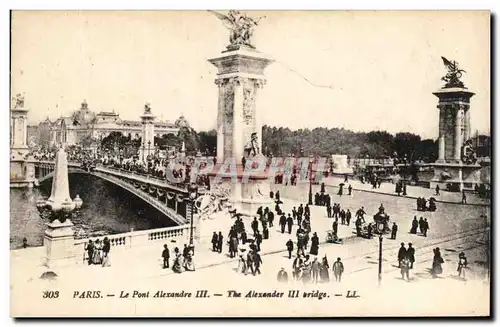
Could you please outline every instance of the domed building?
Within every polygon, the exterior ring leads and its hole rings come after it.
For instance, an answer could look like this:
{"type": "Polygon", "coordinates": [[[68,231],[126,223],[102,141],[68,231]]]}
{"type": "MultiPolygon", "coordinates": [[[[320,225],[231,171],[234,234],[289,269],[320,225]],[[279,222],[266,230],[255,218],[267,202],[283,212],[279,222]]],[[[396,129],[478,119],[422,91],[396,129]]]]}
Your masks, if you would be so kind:
{"type": "MultiPolygon", "coordinates": [[[[50,133],[39,135],[40,144],[46,141],[51,144],[57,144],[64,143],[68,145],[74,145],[87,138],[99,141],[113,132],[118,132],[125,136],[135,139],[141,138],[142,130],[142,124],[141,120],[122,120],[119,115],[113,111],[101,111],[97,113],[89,109],[88,103],[84,100],[81,104],[80,108],[76,109],[69,117],[60,117],[54,123],[46,120],[39,125],[50,126],[50,133]],[[48,136],[50,140],[44,140],[48,136]]],[[[173,134],[177,135],[179,131],[178,122],[180,126],[190,126],[182,115],[174,124],[170,122],[160,121],[155,121],[154,126],[154,136],[161,137],[164,135],[173,134]]]]}

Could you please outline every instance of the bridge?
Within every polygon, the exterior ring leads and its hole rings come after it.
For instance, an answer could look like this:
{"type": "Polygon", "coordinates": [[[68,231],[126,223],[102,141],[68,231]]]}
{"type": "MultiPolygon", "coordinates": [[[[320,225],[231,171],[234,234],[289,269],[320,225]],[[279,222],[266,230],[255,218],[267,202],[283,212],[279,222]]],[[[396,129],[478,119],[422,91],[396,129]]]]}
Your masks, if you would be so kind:
{"type": "MultiPolygon", "coordinates": [[[[68,173],[89,174],[97,177],[119,186],[143,200],[176,223],[181,226],[190,222],[191,214],[191,206],[189,203],[188,191],[186,187],[169,183],[165,180],[147,175],[135,173],[127,170],[103,166],[99,165],[91,169],[84,169],[79,163],[71,162],[68,165],[68,173]]],[[[53,177],[55,167],[55,163],[51,161],[36,161],[34,164],[35,184],[37,185],[53,177]]]]}

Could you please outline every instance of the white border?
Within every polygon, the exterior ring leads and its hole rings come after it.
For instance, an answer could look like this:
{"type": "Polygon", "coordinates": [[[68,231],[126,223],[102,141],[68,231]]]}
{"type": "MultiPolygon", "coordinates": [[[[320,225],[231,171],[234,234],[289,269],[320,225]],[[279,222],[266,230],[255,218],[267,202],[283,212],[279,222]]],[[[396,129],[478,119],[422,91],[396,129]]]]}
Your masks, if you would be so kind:
{"type": "MultiPolygon", "coordinates": [[[[8,268],[9,248],[7,241],[9,237],[9,195],[7,187],[9,142],[7,135],[9,124],[8,108],[10,103],[9,94],[10,85],[9,76],[9,14],[9,9],[39,9],[44,10],[83,9],[98,9],[103,10],[122,9],[172,9],[176,10],[187,9],[240,9],[255,10],[262,9],[271,10],[276,9],[333,10],[446,10],[490,10],[498,13],[499,0],[449,1],[426,0],[412,1],[383,0],[375,1],[364,0],[336,1],[313,0],[303,1],[288,0],[271,3],[267,0],[239,1],[194,1],[156,1],[150,0],[132,1],[128,0],[114,1],[95,0],[79,1],[36,1],[24,1],[2,0],[0,4],[0,19],[2,31],[1,36],[4,49],[1,53],[2,75],[1,97],[5,115],[0,121],[0,129],[5,136],[0,141],[0,153],[5,154],[5,160],[1,160],[1,185],[5,186],[0,197],[0,207],[3,211],[1,231],[5,235],[2,239],[5,249],[1,251],[2,275],[4,289],[1,298],[2,317],[4,321],[3,326],[9,326],[15,323],[9,316],[9,272],[8,268]]],[[[31,321],[23,323],[27,325],[53,323],[46,321],[31,321]]],[[[111,323],[111,321],[104,322],[88,321],[93,324],[100,325],[111,323]]],[[[493,104],[492,109],[498,108],[498,96],[493,104]]],[[[494,124],[498,127],[498,115],[494,115],[494,124]]],[[[495,236],[498,236],[498,227],[495,222],[495,236]]],[[[426,323],[437,326],[444,322],[426,323]]],[[[498,68],[497,66],[494,73],[492,70],[492,77],[496,75],[498,68]]],[[[387,324],[373,321],[369,324],[387,324]]],[[[138,320],[131,324],[145,323],[138,320]]],[[[62,325],[68,325],[72,322],[63,322],[62,325]]],[[[270,322],[257,322],[261,324],[270,324],[270,322]]],[[[178,323],[166,321],[169,325],[178,323]]],[[[498,58],[498,53],[495,58],[491,57],[492,61],[498,58]]],[[[497,255],[494,259],[498,258],[498,251],[494,251],[497,255]]],[[[334,321],[333,324],[337,324],[342,321],[334,321]]],[[[221,322],[213,322],[210,324],[218,324],[221,322]]],[[[490,93],[495,94],[495,88],[490,93]]],[[[495,38],[498,42],[498,33],[495,38]]],[[[494,153],[498,153],[496,147],[494,153]]],[[[495,161],[495,168],[498,168],[495,161]]]]}

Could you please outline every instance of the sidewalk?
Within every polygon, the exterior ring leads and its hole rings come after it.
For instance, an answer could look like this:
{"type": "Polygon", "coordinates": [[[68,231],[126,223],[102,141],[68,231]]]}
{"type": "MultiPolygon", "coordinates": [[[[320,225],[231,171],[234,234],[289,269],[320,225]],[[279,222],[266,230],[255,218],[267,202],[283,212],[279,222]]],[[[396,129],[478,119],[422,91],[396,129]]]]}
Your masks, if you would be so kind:
{"type": "MultiPolygon", "coordinates": [[[[462,194],[457,192],[450,192],[442,190],[441,189],[439,197],[435,195],[435,190],[428,189],[423,187],[407,185],[407,196],[398,196],[395,192],[395,184],[387,182],[383,182],[380,188],[375,189],[368,183],[363,184],[359,180],[351,179],[345,184],[343,178],[335,177],[328,177],[324,179],[324,184],[338,189],[340,183],[344,183],[344,194],[348,193],[347,186],[351,184],[354,192],[358,191],[383,194],[398,197],[403,197],[415,199],[419,197],[423,197],[427,199],[434,196],[436,202],[447,203],[461,204],[462,194]]],[[[476,194],[467,193],[467,205],[477,205],[490,206],[489,200],[478,197],[476,194]]]]}
{"type": "MultiPolygon", "coordinates": [[[[148,245],[129,248],[113,247],[110,253],[110,267],[103,268],[97,265],[89,265],[83,261],[83,253],[77,253],[76,264],[55,270],[61,280],[68,278],[72,279],[81,280],[100,278],[104,275],[108,276],[126,275],[133,278],[147,278],[174,274],[171,269],[162,269],[163,263],[161,256],[164,242],[156,242],[148,245]]],[[[195,263],[197,268],[208,267],[230,262],[237,262],[237,258],[230,258],[228,253],[227,234],[235,219],[231,219],[229,213],[223,211],[218,213],[214,219],[200,220],[200,236],[195,249],[195,263]],[[211,240],[213,231],[217,232],[221,231],[224,238],[222,253],[212,252],[211,240]]],[[[45,251],[44,246],[11,251],[11,272],[17,276],[16,281],[24,281],[36,279],[48,269],[42,266],[45,251]]],[[[270,238],[261,243],[261,256],[282,252],[286,250],[286,243],[290,238],[293,242],[296,251],[296,236],[297,224],[293,225],[291,235],[286,231],[282,234],[278,223],[279,219],[275,214],[274,227],[269,228],[270,238]]],[[[324,207],[311,206],[312,231],[317,231],[320,242],[324,244],[327,230],[331,230],[333,220],[325,218],[326,214],[324,207]]],[[[181,252],[185,244],[189,244],[189,236],[166,242],[170,251],[170,264],[172,265],[174,254],[174,248],[178,247],[181,252]]],[[[353,222],[350,227],[338,224],[338,236],[345,241],[355,237],[353,222]]],[[[299,202],[282,198],[283,203],[280,208],[287,214],[294,208],[299,206],[299,202]]],[[[252,238],[250,225],[253,218],[242,216],[249,238],[252,238]]],[[[248,244],[244,246],[240,244],[240,248],[248,248],[248,244]]],[[[262,228],[259,221],[259,229],[262,233],[262,228]]],[[[269,209],[274,211],[274,207],[269,209]]]]}

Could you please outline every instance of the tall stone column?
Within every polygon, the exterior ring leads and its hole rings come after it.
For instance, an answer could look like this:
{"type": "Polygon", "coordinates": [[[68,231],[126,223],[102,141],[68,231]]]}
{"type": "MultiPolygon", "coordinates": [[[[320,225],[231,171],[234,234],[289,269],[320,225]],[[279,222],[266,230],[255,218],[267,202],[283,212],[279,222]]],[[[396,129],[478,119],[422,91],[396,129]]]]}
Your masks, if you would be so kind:
{"type": "Polygon", "coordinates": [[[156,117],[152,113],[150,104],[146,103],[144,108],[144,112],[141,117],[142,123],[142,137],[140,153],[139,160],[145,161],[148,155],[154,152],[154,121],[156,117]]]}
{"type": "Polygon", "coordinates": [[[471,138],[471,134],[470,115],[470,111],[468,107],[465,108],[464,127],[464,141],[466,141],[470,139],[471,138]]]}
{"type": "MultiPolygon", "coordinates": [[[[208,60],[219,69],[216,83],[219,87],[218,117],[218,135],[217,146],[223,150],[217,150],[218,163],[222,164],[229,159],[237,165],[237,170],[231,173],[231,178],[226,176],[221,182],[228,185],[231,191],[231,202],[236,205],[239,212],[255,214],[256,206],[268,205],[269,198],[263,194],[269,194],[269,187],[267,177],[254,174],[242,183],[243,173],[242,159],[245,155],[245,147],[258,147],[261,152],[262,126],[256,112],[256,107],[258,91],[264,84],[264,70],[273,60],[252,48],[244,45],[228,47],[228,51],[224,51],[220,57],[208,60]]],[[[220,166],[216,170],[225,168],[220,166]]],[[[213,178],[211,182],[217,179],[213,178]]],[[[257,155],[261,155],[260,151],[257,155]]]]}
{"type": "Polygon", "coordinates": [[[439,154],[438,161],[440,162],[444,162],[445,160],[445,139],[444,135],[440,135],[439,138],[439,154]]]}
{"type": "Polygon", "coordinates": [[[456,106],[455,128],[455,146],[454,159],[458,161],[461,161],[461,150],[463,142],[462,139],[462,122],[463,112],[460,106],[456,106]]]}
{"type": "Polygon", "coordinates": [[[244,149],[245,141],[243,138],[243,106],[243,86],[244,80],[240,77],[234,77],[230,79],[230,83],[232,83],[234,93],[233,110],[233,126],[232,155],[235,159],[237,165],[241,164],[244,153],[244,149]]]}
{"type": "Polygon", "coordinates": [[[224,100],[224,88],[226,84],[226,79],[218,79],[214,81],[218,88],[219,93],[218,100],[218,105],[217,128],[217,150],[216,157],[218,163],[222,163],[224,159],[224,100]]]}

